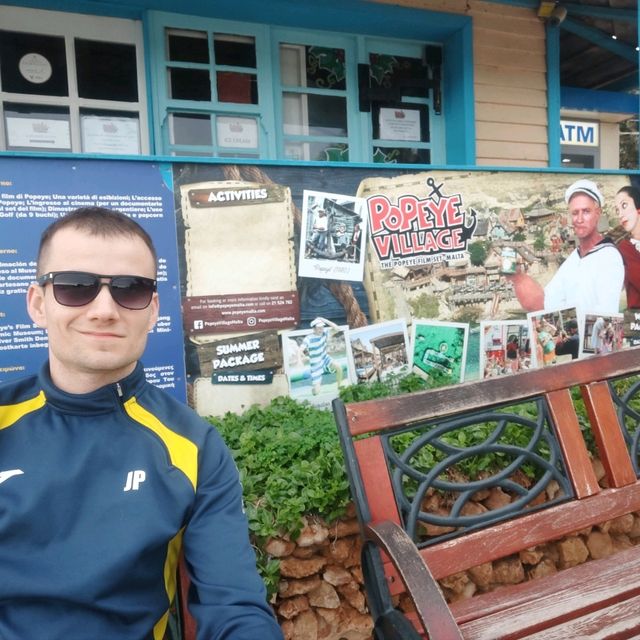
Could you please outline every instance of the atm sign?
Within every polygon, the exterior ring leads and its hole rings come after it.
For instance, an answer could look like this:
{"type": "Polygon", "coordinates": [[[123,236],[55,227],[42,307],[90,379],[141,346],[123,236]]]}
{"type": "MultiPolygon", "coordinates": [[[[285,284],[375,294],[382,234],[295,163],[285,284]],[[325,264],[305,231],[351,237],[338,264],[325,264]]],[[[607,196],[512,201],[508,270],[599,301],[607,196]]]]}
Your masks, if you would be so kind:
{"type": "Polygon", "coordinates": [[[560,136],[561,144],[583,146],[591,146],[595,147],[599,146],[599,123],[592,122],[561,120],[561,134],[560,136]]]}

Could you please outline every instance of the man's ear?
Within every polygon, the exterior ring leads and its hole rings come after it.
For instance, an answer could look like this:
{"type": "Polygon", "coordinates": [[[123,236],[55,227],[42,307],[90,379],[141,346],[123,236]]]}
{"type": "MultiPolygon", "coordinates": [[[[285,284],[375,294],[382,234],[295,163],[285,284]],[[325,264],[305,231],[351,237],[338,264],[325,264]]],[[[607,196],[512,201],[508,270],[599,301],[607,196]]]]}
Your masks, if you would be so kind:
{"type": "Polygon", "coordinates": [[[33,322],[38,326],[42,328],[47,328],[44,294],[44,288],[35,284],[31,284],[27,292],[27,310],[33,322]]]}
{"type": "Polygon", "coordinates": [[[151,332],[155,325],[157,321],[159,314],[159,298],[157,292],[154,292],[150,305],[151,309],[151,313],[149,318],[148,331],[151,332]]]}

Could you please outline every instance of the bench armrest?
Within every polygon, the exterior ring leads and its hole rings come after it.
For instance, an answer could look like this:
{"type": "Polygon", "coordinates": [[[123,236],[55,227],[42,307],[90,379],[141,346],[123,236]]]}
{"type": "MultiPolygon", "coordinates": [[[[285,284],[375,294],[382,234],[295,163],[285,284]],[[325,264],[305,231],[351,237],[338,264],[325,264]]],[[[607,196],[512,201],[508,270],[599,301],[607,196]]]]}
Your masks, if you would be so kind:
{"type": "Polygon", "coordinates": [[[461,633],[451,613],[439,586],[421,557],[415,544],[404,530],[394,522],[386,521],[365,526],[365,537],[385,552],[397,570],[415,607],[420,621],[429,640],[463,640],[461,633]]]}

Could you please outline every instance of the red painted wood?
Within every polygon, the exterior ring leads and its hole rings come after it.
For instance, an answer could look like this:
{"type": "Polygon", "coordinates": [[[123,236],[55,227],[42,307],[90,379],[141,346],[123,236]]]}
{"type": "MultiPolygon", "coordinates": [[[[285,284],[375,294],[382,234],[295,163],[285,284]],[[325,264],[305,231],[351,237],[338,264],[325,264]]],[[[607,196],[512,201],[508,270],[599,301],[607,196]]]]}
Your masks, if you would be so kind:
{"type": "Polygon", "coordinates": [[[387,521],[367,528],[367,537],[377,543],[378,547],[382,548],[397,568],[403,582],[411,595],[423,628],[430,640],[463,640],[439,586],[431,574],[428,567],[422,560],[413,542],[402,528],[394,523],[387,521]]]}
{"type": "Polygon", "coordinates": [[[547,399],[551,415],[556,428],[556,433],[560,444],[571,481],[577,497],[582,498],[597,493],[599,489],[598,482],[591,463],[589,454],[582,436],[578,420],[569,389],[562,389],[547,393],[547,399]]]}
{"type": "Polygon", "coordinates": [[[452,604],[451,611],[465,632],[465,638],[490,637],[488,629],[494,628],[494,637],[508,637],[520,633],[530,634],[573,618],[582,616],[610,605],[640,595],[640,548],[635,547],[616,554],[614,563],[611,557],[592,561],[539,579],[500,589],[452,604]],[[495,628],[500,628],[500,635],[495,633],[495,628]]]}
{"type": "MultiPolygon", "coordinates": [[[[464,640],[504,640],[518,638],[530,640],[574,640],[578,638],[607,638],[611,640],[640,637],[640,607],[637,602],[640,595],[640,547],[635,547],[619,553],[615,557],[592,561],[540,579],[502,588],[454,603],[449,607],[463,633],[464,640]],[[628,635],[629,628],[636,630],[628,635]]],[[[416,612],[409,612],[407,616],[418,632],[424,634],[416,612]]]]}
{"type": "Polygon", "coordinates": [[[183,556],[181,554],[178,570],[178,604],[180,609],[180,613],[182,626],[182,640],[196,640],[197,629],[195,620],[190,613],[187,605],[190,582],[189,576],[183,556]]]}
{"type": "MultiPolygon", "coordinates": [[[[576,531],[634,511],[640,511],[640,483],[613,489],[606,489],[597,495],[556,506],[495,525],[490,528],[468,534],[460,538],[432,546],[420,551],[421,556],[427,562],[434,577],[439,579],[474,566],[501,558],[548,541],[561,538],[576,531]]],[[[390,565],[385,567],[390,577],[390,587],[393,593],[402,592],[402,584],[390,565]]]]}
{"type": "Polygon", "coordinates": [[[387,470],[386,460],[379,437],[373,437],[353,442],[358,460],[361,476],[368,500],[372,523],[388,520],[400,524],[400,519],[389,474],[387,470]]]}
{"type": "Polygon", "coordinates": [[[582,392],[601,460],[605,469],[609,486],[619,487],[635,482],[636,478],[623,435],[619,425],[614,405],[606,382],[598,382],[583,386],[582,392]]]}
{"type": "Polygon", "coordinates": [[[412,394],[410,403],[404,395],[346,405],[351,433],[355,435],[378,431],[395,426],[436,418],[479,407],[488,407],[541,395],[547,392],[587,384],[591,382],[640,371],[640,346],[610,354],[573,361],[538,370],[531,370],[514,375],[455,385],[412,394]]]}
{"type": "MultiPolygon", "coordinates": [[[[579,617],[561,621],[556,624],[551,620],[545,619],[548,610],[538,608],[537,615],[533,616],[530,608],[529,621],[533,618],[540,630],[530,633],[527,628],[513,626],[513,619],[507,614],[504,620],[495,626],[487,625],[480,630],[477,625],[462,626],[462,630],[465,640],[573,640],[577,639],[617,640],[640,637],[640,595],[626,600],[608,605],[586,613],[579,617]]],[[[530,606],[534,607],[538,603],[532,602],[530,606]]],[[[516,623],[523,621],[516,617],[516,623]]]]}

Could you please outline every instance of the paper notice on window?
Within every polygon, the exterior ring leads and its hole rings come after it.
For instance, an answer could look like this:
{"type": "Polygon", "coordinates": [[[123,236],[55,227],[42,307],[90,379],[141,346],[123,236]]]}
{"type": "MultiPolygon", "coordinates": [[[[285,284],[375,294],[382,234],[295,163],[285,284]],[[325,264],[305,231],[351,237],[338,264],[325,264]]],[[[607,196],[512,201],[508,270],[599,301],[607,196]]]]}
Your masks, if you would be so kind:
{"type": "Polygon", "coordinates": [[[421,141],[420,110],[407,109],[381,108],[379,117],[380,135],[380,140],[409,141],[421,141]]]}

